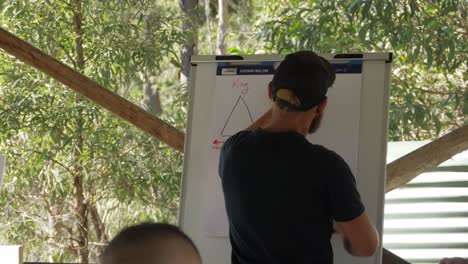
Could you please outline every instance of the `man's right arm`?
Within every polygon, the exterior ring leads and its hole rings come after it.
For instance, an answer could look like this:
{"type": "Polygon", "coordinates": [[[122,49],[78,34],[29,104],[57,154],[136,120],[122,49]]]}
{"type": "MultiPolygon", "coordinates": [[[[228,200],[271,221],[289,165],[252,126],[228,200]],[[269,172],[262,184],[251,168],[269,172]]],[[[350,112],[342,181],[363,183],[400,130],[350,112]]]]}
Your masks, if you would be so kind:
{"type": "Polygon", "coordinates": [[[372,256],[375,252],[379,244],[379,240],[378,235],[366,212],[356,185],[356,181],[349,167],[343,159],[335,153],[332,154],[327,167],[329,172],[326,178],[328,193],[329,208],[331,209],[331,216],[335,221],[335,230],[339,232],[343,238],[345,247],[350,254],[356,256],[372,256]]]}
{"type": "Polygon", "coordinates": [[[468,264],[468,257],[467,259],[458,257],[454,257],[456,258],[445,258],[440,261],[439,264],[468,264]]]}
{"type": "Polygon", "coordinates": [[[366,212],[363,212],[361,215],[352,220],[344,222],[336,222],[334,227],[337,232],[342,236],[345,249],[353,256],[372,256],[375,252],[379,244],[379,239],[378,234],[375,228],[371,222],[370,224],[369,218],[366,212]]]}

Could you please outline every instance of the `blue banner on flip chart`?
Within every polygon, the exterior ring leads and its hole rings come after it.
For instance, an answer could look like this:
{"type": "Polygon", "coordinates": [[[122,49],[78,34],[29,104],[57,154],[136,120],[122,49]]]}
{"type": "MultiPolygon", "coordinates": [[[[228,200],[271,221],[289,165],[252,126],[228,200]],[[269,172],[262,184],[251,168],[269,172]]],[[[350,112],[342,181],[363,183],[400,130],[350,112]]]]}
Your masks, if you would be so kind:
{"type": "MultiPolygon", "coordinates": [[[[271,75],[275,73],[274,63],[268,62],[256,65],[239,65],[231,63],[226,62],[218,64],[216,76],[229,75],[271,75]]],[[[362,73],[362,60],[357,60],[355,61],[350,61],[346,62],[334,63],[333,65],[337,74],[358,74],[362,73]]]]}
{"type": "Polygon", "coordinates": [[[224,75],[273,75],[275,72],[274,63],[270,62],[260,64],[250,65],[241,65],[230,63],[223,62],[225,63],[219,63],[217,70],[217,76],[224,75]]]}
{"type": "Polygon", "coordinates": [[[357,61],[352,61],[340,63],[334,63],[333,65],[335,69],[336,74],[358,74],[362,73],[362,61],[360,60],[355,60],[357,61]]]}

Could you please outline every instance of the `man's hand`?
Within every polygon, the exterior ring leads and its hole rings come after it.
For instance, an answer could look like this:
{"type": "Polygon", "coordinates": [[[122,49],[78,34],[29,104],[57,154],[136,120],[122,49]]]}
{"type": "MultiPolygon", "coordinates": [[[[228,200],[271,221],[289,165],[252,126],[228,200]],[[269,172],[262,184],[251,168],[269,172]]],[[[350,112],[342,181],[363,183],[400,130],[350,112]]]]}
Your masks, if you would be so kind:
{"type": "Polygon", "coordinates": [[[445,258],[440,261],[439,264],[468,264],[468,259],[461,258],[457,257],[453,258],[445,258]]]}
{"type": "Polygon", "coordinates": [[[379,240],[377,232],[374,226],[370,222],[367,214],[364,211],[364,213],[352,220],[347,222],[335,222],[334,227],[335,231],[342,236],[345,249],[353,256],[372,256],[375,252],[379,244],[379,240]]]}
{"type": "Polygon", "coordinates": [[[333,229],[335,234],[340,234],[340,235],[342,234],[342,230],[341,230],[339,225],[336,224],[338,223],[334,222],[333,225],[333,229]]]}

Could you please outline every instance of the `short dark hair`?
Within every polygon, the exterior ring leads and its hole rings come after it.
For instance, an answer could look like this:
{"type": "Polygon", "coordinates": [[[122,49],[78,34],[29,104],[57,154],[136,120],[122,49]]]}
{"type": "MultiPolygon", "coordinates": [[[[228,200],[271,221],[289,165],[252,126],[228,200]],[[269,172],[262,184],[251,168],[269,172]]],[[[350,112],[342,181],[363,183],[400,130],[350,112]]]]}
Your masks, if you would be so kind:
{"type": "Polygon", "coordinates": [[[199,252],[196,246],[192,240],[182,231],[176,226],[170,224],[162,223],[155,223],[147,222],[144,223],[128,227],[119,232],[110,242],[106,248],[101,256],[101,262],[104,263],[106,258],[112,256],[113,252],[116,252],[125,247],[129,245],[143,243],[150,241],[160,241],[162,242],[167,239],[173,238],[177,238],[188,243],[194,249],[198,256],[200,256],[199,252]]]}
{"type": "Polygon", "coordinates": [[[306,111],[321,103],[325,97],[329,87],[334,83],[336,75],[334,66],[324,58],[311,51],[299,51],[294,53],[288,54],[278,67],[272,81],[272,97],[279,107],[291,111],[306,111]]]}

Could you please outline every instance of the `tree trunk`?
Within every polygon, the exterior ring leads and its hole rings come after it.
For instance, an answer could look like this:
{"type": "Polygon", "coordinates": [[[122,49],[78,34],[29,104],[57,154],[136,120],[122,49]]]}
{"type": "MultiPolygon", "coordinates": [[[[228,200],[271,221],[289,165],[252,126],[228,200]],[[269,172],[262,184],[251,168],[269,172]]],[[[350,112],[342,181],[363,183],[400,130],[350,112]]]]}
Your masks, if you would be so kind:
{"type": "Polygon", "coordinates": [[[106,233],[106,229],[104,224],[102,221],[96,206],[95,204],[91,206],[90,205],[89,211],[90,209],[90,215],[92,223],[96,232],[96,235],[100,243],[104,243],[108,242],[109,239],[106,233]]]}
{"type": "Polygon", "coordinates": [[[228,28],[229,19],[228,8],[229,0],[218,0],[218,29],[217,48],[216,53],[220,55],[226,54],[227,53],[226,40],[228,28]]]}
{"type": "MultiPolygon", "coordinates": [[[[76,122],[76,133],[77,139],[74,154],[75,171],[74,174],[75,202],[75,208],[74,213],[77,220],[78,240],[78,254],[80,263],[89,263],[88,235],[88,220],[87,216],[88,212],[88,204],[85,195],[85,191],[83,187],[84,175],[84,169],[81,157],[84,146],[84,117],[83,112],[84,110],[82,105],[83,99],[80,95],[76,95],[76,103],[78,106],[78,114],[76,122]]],[[[77,70],[83,73],[85,68],[85,63],[83,49],[83,37],[82,24],[83,20],[82,15],[82,6],[83,4],[81,0],[74,0],[74,14],[73,19],[75,30],[75,41],[76,63],[77,70]]]]}
{"type": "Polygon", "coordinates": [[[211,22],[211,13],[210,0],[205,0],[204,5],[206,24],[208,35],[208,40],[210,53],[212,54],[214,53],[212,43],[213,45],[212,41],[211,22]]]}
{"type": "MultiPolygon", "coordinates": [[[[88,206],[85,200],[83,185],[83,174],[79,171],[74,177],[75,199],[75,208],[74,213],[77,220],[78,238],[77,242],[78,244],[78,254],[80,263],[88,263],[88,229],[87,210],[88,206]]],[[[78,170],[82,170],[83,169],[78,167],[78,170]]]]}
{"type": "Polygon", "coordinates": [[[182,51],[182,66],[180,78],[182,84],[187,86],[190,78],[190,66],[191,68],[190,60],[191,56],[196,54],[197,52],[196,48],[198,43],[198,17],[197,12],[198,0],[179,0],[180,6],[185,16],[185,18],[182,27],[186,35],[186,42],[183,46],[182,51]]]}
{"type": "Polygon", "coordinates": [[[420,174],[426,171],[436,167],[443,162],[449,159],[453,156],[463,151],[468,149],[468,125],[463,126],[433,141],[410,153],[394,161],[387,165],[386,192],[388,192],[404,185],[420,174]]]}
{"type": "Polygon", "coordinates": [[[143,95],[143,99],[142,104],[144,109],[150,113],[156,116],[161,114],[162,112],[162,108],[159,93],[157,89],[153,89],[153,88],[150,78],[153,74],[152,71],[148,70],[144,75],[143,95]]]}
{"type": "MultiPolygon", "coordinates": [[[[151,81],[151,77],[154,76],[154,69],[150,66],[146,66],[146,67],[141,75],[143,79],[143,97],[142,104],[144,109],[155,116],[159,116],[162,112],[162,108],[160,99],[159,94],[157,89],[153,89],[153,86],[151,81]]],[[[149,26],[151,23],[150,19],[153,15],[151,11],[147,16],[146,20],[144,33],[146,38],[149,39],[151,38],[151,30],[149,26]]]]}

